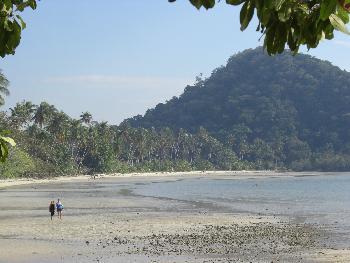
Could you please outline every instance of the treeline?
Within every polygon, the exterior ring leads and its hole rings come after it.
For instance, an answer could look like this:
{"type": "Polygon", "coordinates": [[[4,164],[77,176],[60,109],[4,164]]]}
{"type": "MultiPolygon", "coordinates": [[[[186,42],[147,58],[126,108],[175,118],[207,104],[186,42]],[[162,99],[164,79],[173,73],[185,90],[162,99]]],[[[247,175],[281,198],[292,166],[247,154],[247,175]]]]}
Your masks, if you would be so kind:
{"type": "Polygon", "coordinates": [[[88,112],[83,113],[80,119],[72,119],[68,115],[45,102],[37,106],[30,102],[23,101],[10,110],[10,113],[0,112],[0,127],[11,132],[11,136],[17,143],[16,147],[11,148],[9,159],[4,163],[0,165],[0,174],[1,178],[22,177],[42,177],[62,175],[105,173],[118,172],[122,173],[131,172],[210,170],[272,169],[286,169],[303,170],[307,169],[330,170],[348,170],[350,166],[349,156],[335,153],[330,149],[321,153],[312,153],[308,145],[295,138],[290,138],[286,141],[271,145],[260,139],[256,139],[250,144],[246,138],[247,128],[242,126],[236,128],[233,133],[222,134],[220,141],[210,135],[207,130],[201,127],[197,132],[192,134],[181,129],[175,132],[169,128],[153,129],[135,128],[125,125],[109,125],[105,122],[95,122],[88,112]]]}
{"type": "MultiPolygon", "coordinates": [[[[127,119],[119,125],[110,125],[105,122],[96,122],[88,112],[82,113],[79,119],[74,119],[46,102],[36,105],[27,101],[19,103],[7,113],[0,111],[0,131],[9,130],[18,145],[11,149],[8,161],[0,166],[0,177],[29,176],[42,176],[91,173],[208,170],[274,169],[336,171],[350,171],[350,74],[328,63],[306,55],[293,56],[288,52],[278,56],[270,57],[263,53],[261,47],[254,50],[248,50],[231,57],[226,65],[215,69],[210,77],[206,79],[198,78],[194,85],[186,87],[184,93],[147,111],[145,115],[127,119]]],[[[8,94],[6,78],[0,73],[0,107],[3,102],[3,96],[8,94]]]]}
{"type": "Polygon", "coordinates": [[[0,125],[2,129],[11,131],[11,136],[17,142],[17,146],[11,149],[8,161],[0,165],[0,177],[36,177],[93,173],[116,172],[182,171],[197,170],[220,169],[226,170],[251,168],[249,163],[239,161],[235,154],[216,139],[209,135],[205,129],[200,129],[196,134],[191,134],[181,129],[177,133],[168,128],[158,130],[141,128],[137,129],[126,126],[109,125],[105,122],[98,122],[92,121],[92,116],[87,112],[83,113],[80,119],[72,119],[68,115],[45,102],[37,105],[27,101],[23,101],[10,110],[8,114],[2,112],[0,116],[0,125]]]}

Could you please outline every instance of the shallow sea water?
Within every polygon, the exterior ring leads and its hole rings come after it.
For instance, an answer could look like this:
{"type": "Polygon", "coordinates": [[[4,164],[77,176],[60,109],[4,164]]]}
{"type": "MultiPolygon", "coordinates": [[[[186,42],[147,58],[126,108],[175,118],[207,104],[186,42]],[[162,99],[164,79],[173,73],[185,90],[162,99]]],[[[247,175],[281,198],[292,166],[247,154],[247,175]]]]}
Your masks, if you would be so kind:
{"type": "Polygon", "coordinates": [[[136,194],[161,198],[167,198],[186,201],[201,202],[218,207],[218,209],[229,212],[244,212],[257,214],[287,216],[296,221],[312,223],[318,223],[332,226],[340,231],[350,232],[350,173],[337,173],[324,175],[306,176],[300,173],[294,176],[282,177],[270,177],[239,179],[220,177],[203,177],[183,179],[171,181],[149,183],[135,186],[134,191],[136,194]]]}

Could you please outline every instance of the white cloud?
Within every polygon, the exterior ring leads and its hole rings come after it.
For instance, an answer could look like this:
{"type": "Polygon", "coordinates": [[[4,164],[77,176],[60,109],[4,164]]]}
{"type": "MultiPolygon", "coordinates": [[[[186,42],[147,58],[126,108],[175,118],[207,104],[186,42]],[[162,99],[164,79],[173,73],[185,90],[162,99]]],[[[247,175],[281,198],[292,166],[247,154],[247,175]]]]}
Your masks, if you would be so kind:
{"type": "Polygon", "coordinates": [[[107,86],[112,86],[116,88],[121,87],[153,88],[156,88],[170,86],[176,86],[181,85],[183,89],[186,85],[194,83],[189,78],[159,77],[135,76],[127,76],[107,75],[91,74],[89,75],[81,75],[50,77],[43,79],[44,84],[52,84],[59,85],[63,84],[68,85],[75,85],[100,86],[98,85],[107,86]]]}

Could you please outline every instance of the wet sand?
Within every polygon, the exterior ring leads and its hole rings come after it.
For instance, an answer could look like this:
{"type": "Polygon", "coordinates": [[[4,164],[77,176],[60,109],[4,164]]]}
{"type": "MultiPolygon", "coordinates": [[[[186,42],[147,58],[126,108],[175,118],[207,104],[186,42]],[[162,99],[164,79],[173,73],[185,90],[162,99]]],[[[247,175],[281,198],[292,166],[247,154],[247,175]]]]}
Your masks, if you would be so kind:
{"type": "MultiPolygon", "coordinates": [[[[349,262],[350,251],[347,247],[341,249],[332,245],[332,233],[321,225],[296,222],[284,217],[228,212],[210,204],[171,199],[140,196],[133,192],[134,185],[152,182],[178,180],[183,174],[177,174],[169,176],[142,176],[108,177],[92,180],[84,177],[71,180],[56,180],[12,186],[3,186],[0,191],[0,262],[49,262],[208,262],[349,262]],[[56,217],[51,223],[48,210],[49,201],[61,197],[65,207],[62,221],[56,217]]],[[[226,177],[244,178],[246,174],[223,174],[226,177]]],[[[199,176],[197,173],[189,176],[199,176]]]]}
{"type": "MultiPolygon", "coordinates": [[[[240,179],[251,178],[272,177],[284,177],[293,176],[291,177],[300,176],[316,176],[321,174],[326,175],[331,175],[334,173],[318,172],[305,172],[301,173],[289,172],[282,172],[265,170],[257,171],[242,170],[240,171],[201,171],[179,172],[156,172],[147,173],[145,172],[131,173],[97,174],[95,176],[97,179],[102,178],[135,178],[146,177],[148,178],[153,177],[160,178],[168,177],[166,178],[191,177],[195,177],[200,176],[209,177],[214,176],[218,178],[225,178],[223,179],[231,178],[240,179]]],[[[92,179],[92,175],[78,175],[74,176],[64,176],[48,178],[38,179],[33,178],[13,179],[0,179],[0,189],[5,188],[10,186],[14,186],[32,184],[42,184],[54,182],[70,182],[75,181],[79,182],[87,180],[92,179]]],[[[344,172],[344,174],[350,174],[350,172],[344,172]]]]}

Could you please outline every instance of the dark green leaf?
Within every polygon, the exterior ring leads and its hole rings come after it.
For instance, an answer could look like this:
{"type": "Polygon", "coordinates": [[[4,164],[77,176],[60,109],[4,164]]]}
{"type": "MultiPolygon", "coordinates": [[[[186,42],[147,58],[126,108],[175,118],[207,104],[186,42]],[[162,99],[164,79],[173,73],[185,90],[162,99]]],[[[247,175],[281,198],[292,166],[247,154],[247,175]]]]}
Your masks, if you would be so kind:
{"type": "Polygon", "coordinates": [[[347,24],[349,21],[349,15],[348,13],[342,6],[338,5],[337,8],[337,14],[341,19],[344,23],[345,24],[347,24]]]}
{"type": "Polygon", "coordinates": [[[276,11],[279,11],[280,10],[282,6],[285,1],[286,0],[273,0],[273,4],[276,11]]]}
{"type": "Polygon", "coordinates": [[[26,24],[23,20],[19,15],[16,15],[17,19],[19,19],[21,24],[22,29],[25,29],[26,28],[26,24]]]}
{"type": "Polygon", "coordinates": [[[261,13],[261,17],[260,20],[263,25],[267,25],[270,19],[271,15],[271,10],[266,8],[264,8],[261,13]]]}
{"type": "Polygon", "coordinates": [[[245,2],[241,10],[240,15],[241,31],[245,30],[249,24],[254,14],[254,11],[255,7],[253,1],[248,1],[246,2],[245,2]]]}
{"type": "Polygon", "coordinates": [[[202,0],[202,5],[207,9],[214,7],[215,3],[215,0],[202,0]]]}
{"type": "Polygon", "coordinates": [[[284,5],[279,11],[278,13],[278,17],[280,21],[285,22],[290,19],[292,11],[292,10],[288,5],[284,5]]]}
{"type": "Polygon", "coordinates": [[[243,3],[244,2],[246,1],[244,0],[226,0],[226,3],[232,5],[239,5],[243,3]]]}
{"type": "Polygon", "coordinates": [[[337,5],[337,1],[335,0],[325,0],[321,3],[320,10],[320,19],[323,20],[327,20],[332,13],[334,13],[337,5]]]}
{"type": "Polygon", "coordinates": [[[191,4],[195,6],[197,9],[201,9],[200,8],[202,5],[202,1],[200,0],[190,0],[191,4]]]}

